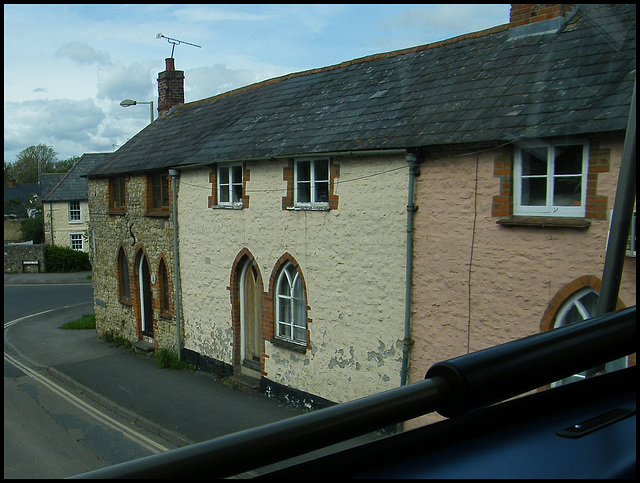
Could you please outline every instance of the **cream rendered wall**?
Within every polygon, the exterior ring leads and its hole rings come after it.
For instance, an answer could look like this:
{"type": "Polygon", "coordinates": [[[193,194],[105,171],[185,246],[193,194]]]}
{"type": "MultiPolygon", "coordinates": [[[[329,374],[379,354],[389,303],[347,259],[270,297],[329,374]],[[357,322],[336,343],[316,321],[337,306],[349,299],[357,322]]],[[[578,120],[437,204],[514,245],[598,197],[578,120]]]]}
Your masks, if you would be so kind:
{"type": "MultiPolygon", "coordinates": [[[[542,317],[551,299],[566,285],[584,275],[602,277],[609,220],[591,220],[591,225],[587,230],[499,226],[491,215],[492,197],[499,194],[499,179],[493,175],[494,157],[500,153],[496,150],[467,156],[451,157],[423,163],[416,190],[419,210],[416,216],[413,328],[414,345],[411,358],[410,381],[422,380],[426,372],[434,363],[539,332],[542,317]],[[475,197],[476,160],[478,164],[477,193],[475,197]]],[[[598,194],[608,196],[608,210],[613,208],[621,157],[622,139],[603,139],[599,147],[611,149],[610,172],[598,173],[597,186],[598,194]]],[[[634,258],[627,258],[619,297],[627,307],[636,304],[636,271],[634,258]]]]}
{"type": "MultiPolygon", "coordinates": [[[[64,202],[59,202],[45,203],[43,208],[45,220],[45,239],[46,243],[51,243],[51,223],[53,226],[53,244],[65,247],[71,247],[70,233],[81,233],[86,234],[89,214],[88,201],[80,201],[81,217],[81,221],[69,222],[69,202],[64,202]]],[[[83,235],[83,251],[88,252],[88,246],[87,237],[83,235]]]]}
{"type": "Polygon", "coordinates": [[[288,251],[300,265],[306,284],[311,349],[302,354],[265,342],[265,364],[262,374],[270,380],[338,403],[399,386],[401,369],[405,286],[407,169],[392,169],[406,166],[403,155],[393,158],[337,158],[341,173],[334,193],[339,196],[338,210],[328,211],[295,211],[282,209],[282,198],[286,193],[286,183],[283,178],[284,161],[255,162],[244,165],[251,175],[245,187],[250,199],[248,209],[238,210],[212,209],[207,207],[207,196],[211,195],[210,169],[183,170],[180,177],[178,212],[185,347],[232,365],[233,341],[230,290],[232,264],[241,250],[248,249],[256,259],[267,292],[269,279],[279,258],[288,251]]]}

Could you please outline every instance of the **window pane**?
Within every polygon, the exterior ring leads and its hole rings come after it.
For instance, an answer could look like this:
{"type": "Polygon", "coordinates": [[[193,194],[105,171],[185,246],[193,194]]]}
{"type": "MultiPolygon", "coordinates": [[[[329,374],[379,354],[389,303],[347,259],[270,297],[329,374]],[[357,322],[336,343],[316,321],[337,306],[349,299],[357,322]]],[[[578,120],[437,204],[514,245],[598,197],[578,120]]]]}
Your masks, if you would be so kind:
{"type": "Polygon", "coordinates": [[[219,203],[227,203],[230,201],[229,190],[229,186],[227,185],[220,185],[219,193],[220,199],[219,198],[219,203]]]}
{"type": "Polygon", "coordinates": [[[232,169],[232,179],[233,183],[238,183],[242,184],[242,167],[240,166],[234,166],[232,169]]]}
{"type": "Polygon", "coordinates": [[[302,162],[298,162],[297,165],[297,177],[298,181],[309,181],[311,180],[310,171],[310,162],[308,161],[304,161],[302,162]]]}
{"type": "Polygon", "coordinates": [[[582,174],[582,151],[583,147],[580,145],[575,145],[573,146],[559,146],[555,147],[555,175],[568,174],[582,174]]]}
{"type": "Polygon", "coordinates": [[[229,182],[229,168],[227,167],[221,167],[219,170],[219,183],[222,184],[228,184],[229,182]]]}
{"type": "Polygon", "coordinates": [[[329,178],[329,165],[328,161],[316,161],[314,164],[314,173],[316,182],[321,181],[327,181],[329,178]]]}
{"type": "Polygon", "coordinates": [[[582,177],[556,177],[554,180],[554,197],[553,204],[556,206],[581,206],[581,187],[582,177]]]}
{"type": "Polygon", "coordinates": [[[321,183],[316,182],[315,187],[315,202],[329,202],[329,182],[319,182],[321,183]]]}
{"type": "Polygon", "coordinates": [[[547,148],[541,147],[543,148],[530,148],[526,150],[522,149],[522,176],[539,175],[547,175],[547,148]]]}
{"type": "Polygon", "coordinates": [[[311,202],[311,186],[310,182],[298,182],[297,191],[297,202],[307,203],[311,202]]]}
{"type": "Polygon", "coordinates": [[[522,185],[521,204],[524,206],[545,206],[546,202],[547,178],[524,178],[522,181],[522,185]]]}
{"type": "Polygon", "coordinates": [[[580,302],[584,307],[588,313],[590,317],[595,317],[597,311],[598,293],[594,292],[588,292],[587,294],[580,298],[580,302]]]}

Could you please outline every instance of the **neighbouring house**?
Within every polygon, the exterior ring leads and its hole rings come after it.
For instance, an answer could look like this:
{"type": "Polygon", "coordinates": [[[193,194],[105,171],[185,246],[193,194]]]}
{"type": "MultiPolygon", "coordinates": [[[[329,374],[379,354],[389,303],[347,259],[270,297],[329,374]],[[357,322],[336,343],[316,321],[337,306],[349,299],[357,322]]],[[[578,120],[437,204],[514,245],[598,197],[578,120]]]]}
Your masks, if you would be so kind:
{"type": "Polygon", "coordinates": [[[80,251],[89,252],[87,227],[89,218],[88,205],[88,180],[83,175],[88,172],[105,159],[111,153],[91,153],[82,155],[67,173],[59,174],[43,174],[43,190],[46,182],[48,194],[43,197],[43,203],[45,234],[45,243],[71,248],[80,251]]]}
{"type": "MultiPolygon", "coordinates": [[[[511,23],[427,45],[377,55],[272,79],[199,101],[184,103],[183,74],[170,58],[158,78],[159,117],[88,174],[90,226],[95,242],[93,282],[98,333],[114,332],[133,341],[180,350],[183,357],[218,374],[253,379],[263,392],[310,407],[343,402],[423,378],[430,363],[543,330],[557,323],[578,319],[564,314],[592,302],[597,291],[635,74],[635,5],[549,5],[513,5],[511,23]]],[[[635,305],[635,264],[626,264],[619,304],[635,305]]]]}
{"type": "Polygon", "coordinates": [[[40,184],[18,184],[15,179],[11,179],[8,186],[4,187],[3,200],[4,222],[3,221],[4,235],[4,242],[17,242],[21,241],[21,221],[27,218],[37,216],[41,211],[41,203],[40,199],[42,191],[40,184]]]}

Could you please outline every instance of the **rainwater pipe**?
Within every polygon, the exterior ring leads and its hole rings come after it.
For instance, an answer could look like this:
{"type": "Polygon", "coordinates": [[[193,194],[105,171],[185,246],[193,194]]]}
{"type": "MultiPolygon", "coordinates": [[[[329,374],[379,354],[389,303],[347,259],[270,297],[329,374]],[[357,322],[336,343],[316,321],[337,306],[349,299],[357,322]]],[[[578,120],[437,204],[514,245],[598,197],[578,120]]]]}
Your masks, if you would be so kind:
{"type": "Polygon", "coordinates": [[[180,277],[178,251],[178,232],[177,209],[177,178],[179,175],[179,171],[175,169],[169,169],[169,176],[171,176],[172,182],[172,207],[173,227],[174,247],[175,289],[176,328],[177,338],[177,355],[179,362],[181,359],[181,349],[180,326],[180,309],[181,305],[180,296],[180,277]]]}
{"type": "Polygon", "coordinates": [[[407,211],[407,222],[406,229],[407,235],[406,247],[405,303],[405,311],[402,366],[401,373],[401,386],[407,385],[409,359],[410,351],[413,344],[411,337],[412,284],[413,262],[413,220],[417,207],[414,203],[414,192],[415,178],[418,173],[418,168],[417,155],[414,153],[406,153],[406,160],[409,165],[409,179],[407,211]]]}

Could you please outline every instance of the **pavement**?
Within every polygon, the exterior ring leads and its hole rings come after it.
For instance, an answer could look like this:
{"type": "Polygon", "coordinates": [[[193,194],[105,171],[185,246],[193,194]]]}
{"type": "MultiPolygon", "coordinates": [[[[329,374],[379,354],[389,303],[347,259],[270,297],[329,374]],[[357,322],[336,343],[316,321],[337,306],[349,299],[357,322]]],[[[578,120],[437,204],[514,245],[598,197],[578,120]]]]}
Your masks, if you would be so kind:
{"type": "MultiPolygon", "coordinates": [[[[94,311],[92,302],[62,310],[52,311],[13,324],[5,328],[5,345],[40,369],[91,398],[109,410],[159,435],[179,447],[303,414],[304,410],[286,405],[259,393],[241,390],[204,372],[160,369],[152,357],[109,344],[98,339],[94,330],[59,330],[59,326],[94,311]]],[[[51,284],[90,285],[89,272],[62,274],[48,273],[4,274],[4,285],[51,284]]]]}

